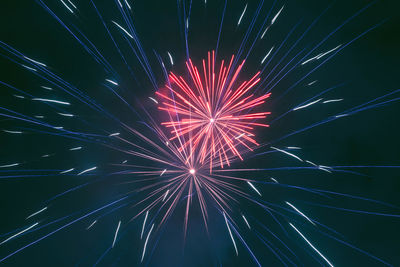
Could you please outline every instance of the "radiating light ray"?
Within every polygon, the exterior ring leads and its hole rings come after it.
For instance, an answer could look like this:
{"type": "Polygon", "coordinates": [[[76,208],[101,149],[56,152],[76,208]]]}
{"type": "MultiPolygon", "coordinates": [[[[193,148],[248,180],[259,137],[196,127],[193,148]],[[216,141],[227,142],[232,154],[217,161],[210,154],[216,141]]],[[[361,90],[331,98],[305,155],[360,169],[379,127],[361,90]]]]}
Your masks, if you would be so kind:
{"type": "Polygon", "coordinates": [[[126,30],[124,28],[114,21],[111,22],[113,23],[119,28],[127,35],[132,39],[134,39],[132,35],[126,30]]]}
{"type": "Polygon", "coordinates": [[[303,213],[292,204],[287,201],[284,202],[291,207],[302,216],[306,219],[312,224],[315,226],[316,226],[314,222],[303,213]]]}
{"type": "Polygon", "coordinates": [[[236,243],[233,236],[227,220],[225,213],[223,211],[223,214],[227,228],[233,244],[235,249],[236,254],[238,257],[238,250],[236,244],[236,243]]]}
{"type": "Polygon", "coordinates": [[[39,224],[37,221],[36,223],[35,223],[27,228],[15,234],[1,242],[0,245],[1,245],[18,236],[22,234],[27,231],[28,231],[33,228],[39,224]]]}
{"type": "Polygon", "coordinates": [[[46,210],[47,210],[48,207],[45,207],[40,210],[32,214],[25,218],[28,219],[46,210]]]}
{"type": "Polygon", "coordinates": [[[63,5],[72,13],[74,13],[74,11],[62,0],[60,0],[63,5]]]}
{"type": "Polygon", "coordinates": [[[153,223],[152,226],[150,230],[147,235],[144,246],[142,255],[141,260],[142,263],[145,255],[147,244],[149,237],[153,229],[154,225],[153,223]]]}
{"type": "Polygon", "coordinates": [[[26,59],[27,59],[32,62],[42,66],[45,67],[47,67],[45,64],[38,61],[36,61],[32,59],[25,56],[23,57],[26,59]]]}
{"type": "Polygon", "coordinates": [[[243,214],[241,215],[246,224],[249,229],[251,229],[251,227],[246,218],[243,214]]]}
{"type": "Polygon", "coordinates": [[[329,266],[333,267],[335,266],[331,263],[330,262],[318,249],[314,247],[310,241],[291,223],[289,223],[292,228],[302,237],[313,250],[317,252],[319,256],[320,256],[327,262],[329,266]]]}
{"type": "Polygon", "coordinates": [[[247,181],[248,185],[259,195],[262,196],[262,195],[256,187],[249,181],[247,181]]]}
{"type": "Polygon", "coordinates": [[[114,247],[118,233],[120,228],[121,222],[120,220],[119,222],[116,230],[112,244],[112,246],[110,247],[114,248],[114,247]]]}

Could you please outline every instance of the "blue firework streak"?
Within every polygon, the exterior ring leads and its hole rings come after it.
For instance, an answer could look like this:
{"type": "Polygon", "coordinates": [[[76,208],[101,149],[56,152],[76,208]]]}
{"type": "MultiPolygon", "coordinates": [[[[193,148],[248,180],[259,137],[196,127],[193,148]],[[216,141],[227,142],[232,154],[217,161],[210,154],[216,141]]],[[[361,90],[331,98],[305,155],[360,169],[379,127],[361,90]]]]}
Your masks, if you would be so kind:
{"type": "MultiPolygon", "coordinates": [[[[383,161],[371,161],[368,155],[348,156],[355,153],[338,135],[353,135],[360,139],[360,146],[366,146],[375,139],[385,155],[387,150],[380,146],[375,132],[386,130],[369,122],[374,113],[397,106],[400,91],[392,88],[365,91],[365,84],[350,81],[352,69],[343,66],[350,59],[341,57],[353,45],[360,43],[387,23],[385,15],[372,16],[380,7],[374,2],[354,9],[342,3],[319,7],[317,16],[299,12],[303,6],[295,3],[285,4],[279,1],[191,1],[136,3],[128,0],[76,2],[72,0],[48,1],[37,0],[31,8],[39,18],[32,27],[40,26],[45,33],[35,32],[32,36],[24,30],[30,20],[24,18],[21,25],[11,23],[4,27],[28,39],[21,39],[13,35],[0,43],[5,68],[10,68],[0,80],[3,93],[0,108],[3,149],[0,168],[5,207],[4,216],[11,219],[3,223],[0,263],[19,265],[36,262],[32,255],[39,252],[45,264],[54,264],[54,259],[69,265],[143,264],[164,266],[213,264],[218,265],[304,265],[319,264],[332,266],[347,263],[392,265],[398,263],[391,253],[364,247],[362,242],[351,241],[351,233],[361,225],[380,222],[379,227],[391,227],[399,221],[399,207],[373,197],[375,190],[363,190],[365,183],[383,175],[398,175],[398,160],[385,157],[383,161]],[[246,60],[245,73],[254,73],[261,69],[261,80],[253,92],[257,95],[271,93],[269,129],[257,133],[261,143],[254,151],[243,150],[244,161],[230,156],[231,167],[221,168],[216,164],[211,175],[208,168],[210,161],[198,162],[189,147],[181,151],[177,140],[172,141],[159,125],[163,115],[156,110],[159,105],[155,92],[167,82],[170,70],[183,71],[183,62],[190,59],[199,60],[210,49],[222,58],[235,54],[234,67],[246,60]],[[68,253],[50,255],[55,243],[68,253]],[[368,131],[362,138],[356,129],[366,124],[368,131]],[[39,40],[39,47],[26,41],[30,38],[39,40]],[[338,15],[336,21],[326,18],[338,15]],[[59,40],[47,35],[54,34],[59,40]]],[[[383,143],[395,148],[397,138],[383,143]]],[[[382,116],[393,116],[393,108],[382,116]]],[[[374,235],[362,232],[363,239],[374,235]]]]}

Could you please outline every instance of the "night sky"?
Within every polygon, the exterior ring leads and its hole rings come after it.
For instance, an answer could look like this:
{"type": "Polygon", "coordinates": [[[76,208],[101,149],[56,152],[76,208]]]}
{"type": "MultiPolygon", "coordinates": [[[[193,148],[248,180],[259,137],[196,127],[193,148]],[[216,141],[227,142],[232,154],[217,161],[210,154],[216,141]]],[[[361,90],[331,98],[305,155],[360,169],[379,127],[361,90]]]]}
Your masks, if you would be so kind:
{"type": "MultiPolygon", "coordinates": [[[[256,0],[243,1],[225,0],[159,0],[129,0],[132,10],[121,0],[124,10],[130,14],[141,48],[111,21],[127,27],[115,1],[93,0],[107,27],[109,34],[90,0],[70,0],[77,6],[71,12],[58,0],[19,1],[3,0],[0,7],[0,201],[1,205],[0,242],[38,222],[35,228],[0,245],[0,266],[184,266],[258,266],[252,252],[262,266],[329,266],[290,226],[291,221],[334,266],[386,266],[383,262],[400,267],[400,187],[399,94],[400,22],[398,1],[377,1],[369,6],[370,1],[353,0],[349,1],[292,0],[288,1],[256,0]],[[143,165],[163,170],[165,166],[109,148],[122,145],[107,134],[118,132],[130,142],[145,146],[143,140],[133,135],[107,116],[106,112],[154,141],[158,138],[146,124],[147,112],[157,123],[166,119],[149,97],[155,97],[155,91],[165,86],[165,77],[160,58],[168,70],[185,76],[186,45],[184,27],[189,13],[188,50],[191,59],[197,64],[218,45],[218,60],[227,60],[241,48],[241,58],[247,61],[239,79],[247,80],[260,69],[267,85],[254,92],[258,96],[270,89],[272,94],[261,109],[272,113],[266,120],[270,128],[256,128],[256,139],[262,145],[252,152],[246,152],[243,161],[235,160],[230,169],[267,169],[262,171],[242,172],[236,176],[258,181],[257,187],[262,193],[261,199],[245,182],[233,182],[253,198],[263,200],[268,207],[285,215],[274,214],[245,200],[232,201],[230,213],[244,243],[234,234],[239,254],[236,254],[223,217],[211,198],[206,198],[209,208],[207,233],[198,203],[194,200],[191,208],[187,235],[184,241],[183,220],[186,202],[182,199],[169,219],[150,236],[145,257],[141,264],[144,241],[140,239],[144,213],[132,220],[143,207],[135,204],[147,197],[146,193],[137,192],[137,174],[112,175],[113,173],[134,168],[115,165],[125,160],[132,165],[143,165]],[[48,69],[76,88],[104,112],[96,111],[60,87],[22,66],[33,66],[10,52],[12,48],[46,65],[48,69]],[[382,104],[284,138],[285,136],[387,94],[375,103],[382,104]],[[347,22],[304,59],[311,58],[341,45],[337,54],[325,62],[335,51],[313,62],[295,67],[288,75],[284,74],[304,56],[346,20],[347,22]],[[44,116],[40,121],[91,136],[70,135],[38,124],[9,117],[12,111],[31,117],[44,116]],[[339,166],[331,173],[317,169],[286,154],[275,151],[271,148],[301,147],[290,152],[303,159],[327,166],[339,166]],[[299,105],[319,98],[344,100],[327,104],[320,102],[303,109],[291,112],[275,121],[281,115],[299,105]],[[278,208],[291,209],[284,202],[294,203],[305,214],[320,224],[314,226],[298,214],[278,208]],[[130,193],[128,198],[67,226],[71,222],[130,193]],[[31,98],[59,99],[72,104],[68,106],[44,103],[31,98]],[[284,4],[284,9],[262,39],[258,37],[284,4]],[[119,220],[122,224],[115,247],[111,247],[119,220]],[[86,45],[104,58],[98,61],[85,49],[86,45]],[[319,191],[308,191],[300,188],[315,189],[361,197],[357,198],[319,191]],[[41,6],[43,2],[69,30],[41,6]],[[94,166],[98,169],[83,175],[76,174],[94,166]],[[44,207],[48,209],[29,219],[25,218],[44,207]],[[245,214],[252,228],[248,229],[240,214],[245,214]],[[274,50],[263,64],[260,63],[272,46],[274,50]],[[109,88],[115,90],[130,106],[122,102],[109,88]],[[110,72],[103,66],[104,59],[115,72],[110,72]],[[77,115],[72,118],[60,115],[63,111],[77,115]],[[58,174],[70,168],[75,170],[67,175],[58,174]],[[238,21],[247,3],[247,8],[239,26],[238,21]],[[118,87],[108,83],[105,78],[118,82],[118,87]],[[11,254],[29,244],[31,245],[6,259],[11,254]],[[91,229],[85,230],[96,218],[97,222],[91,229]],[[246,35],[254,17],[254,28],[246,35]],[[172,67],[167,51],[171,53],[174,63],[172,67]],[[8,133],[3,130],[19,131],[23,134],[8,133]],[[19,166],[1,167],[18,162],[19,166]],[[286,171],[282,167],[300,167],[286,171]],[[220,36],[221,17],[225,10],[220,36]],[[83,147],[78,151],[70,151],[75,147],[83,147]],[[281,184],[272,183],[271,176],[281,184]],[[40,86],[51,86],[52,91],[40,86]]],[[[154,208],[149,215],[157,227],[161,217],[154,208]]]]}

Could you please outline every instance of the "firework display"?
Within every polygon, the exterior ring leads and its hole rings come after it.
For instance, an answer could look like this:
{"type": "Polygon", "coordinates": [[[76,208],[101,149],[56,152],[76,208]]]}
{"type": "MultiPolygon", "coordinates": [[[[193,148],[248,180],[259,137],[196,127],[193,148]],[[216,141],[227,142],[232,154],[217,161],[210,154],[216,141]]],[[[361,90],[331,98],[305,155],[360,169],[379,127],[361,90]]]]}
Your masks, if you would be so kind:
{"type": "Polygon", "coordinates": [[[399,185],[398,128],[395,118],[399,111],[400,89],[396,88],[397,44],[394,36],[395,20],[386,18],[396,4],[338,2],[327,5],[315,0],[296,1],[262,0],[240,1],[214,0],[141,1],[121,0],[108,1],[38,0],[22,5],[10,0],[1,11],[0,63],[4,70],[0,76],[0,190],[3,206],[0,228],[0,264],[6,266],[340,266],[399,266],[398,224],[400,219],[399,185]]]}

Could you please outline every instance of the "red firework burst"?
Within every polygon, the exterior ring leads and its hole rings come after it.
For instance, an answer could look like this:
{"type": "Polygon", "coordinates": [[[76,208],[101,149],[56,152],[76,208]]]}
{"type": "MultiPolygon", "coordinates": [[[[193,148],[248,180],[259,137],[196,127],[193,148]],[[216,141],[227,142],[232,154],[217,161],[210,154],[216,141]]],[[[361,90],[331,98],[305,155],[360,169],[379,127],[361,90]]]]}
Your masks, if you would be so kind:
{"type": "Polygon", "coordinates": [[[179,139],[181,152],[191,145],[190,151],[195,152],[201,163],[209,157],[211,172],[213,159],[218,160],[221,167],[229,163],[232,155],[242,159],[240,147],[244,147],[250,150],[255,146],[259,145],[254,138],[254,126],[268,127],[270,125],[255,122],[256,120],[265,118],[270,112],[251,113],[252,109],[263,104],[270,94],[266,94],[256,97],[250,92],[260,80],[260,72],[256,73],[250,80],[238,83],[238,76],[243,67],[245,59],[236,69],[232,67],[235,58],[233,54],[227,66],[223,59],[218,69],[216,69],[215,52],[208,52],[208,60],[202,59],[202,74],[189,58],[186,66],[191,78],[187,82],[182,76],[178,76],[171,72],[166,86],[167,92],[156,92],[162,102],[159,109],[167,112],[170,119],[162,124],[171,129],[172,136],[170,140],[179,139]]]}

